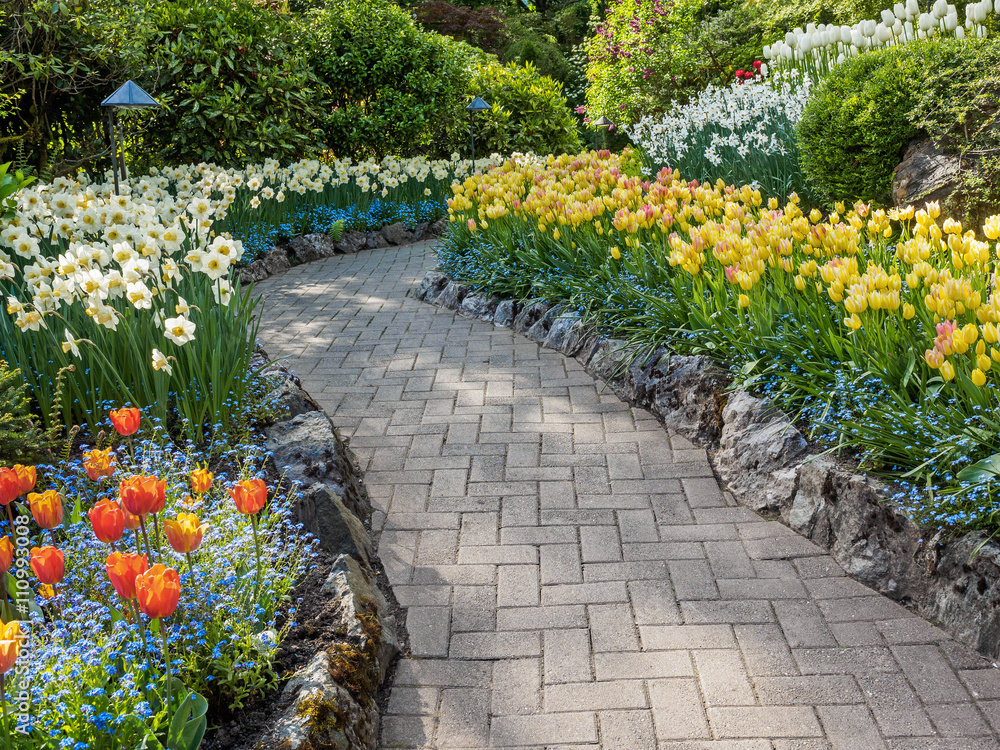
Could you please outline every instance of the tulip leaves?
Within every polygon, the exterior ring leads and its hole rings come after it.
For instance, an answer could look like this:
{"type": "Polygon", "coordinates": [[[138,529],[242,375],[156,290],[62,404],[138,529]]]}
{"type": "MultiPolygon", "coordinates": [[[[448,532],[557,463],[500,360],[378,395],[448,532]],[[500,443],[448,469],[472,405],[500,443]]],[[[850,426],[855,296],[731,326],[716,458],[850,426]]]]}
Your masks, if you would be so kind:
{"type": "MultiPolygon", "coordinates": [[[[143,727],[146,733],[137,750],[198,750],[207,729],[207,700],[197,692],[192,691],[187,693],[176,709],[170,724],[165,742],[161,742],[159,738],[135,716],[130,717],[132,724],[143,727]]],[[[174,686],[184,689],[182,683],[175,678],[173,682],[174,686]]]]}

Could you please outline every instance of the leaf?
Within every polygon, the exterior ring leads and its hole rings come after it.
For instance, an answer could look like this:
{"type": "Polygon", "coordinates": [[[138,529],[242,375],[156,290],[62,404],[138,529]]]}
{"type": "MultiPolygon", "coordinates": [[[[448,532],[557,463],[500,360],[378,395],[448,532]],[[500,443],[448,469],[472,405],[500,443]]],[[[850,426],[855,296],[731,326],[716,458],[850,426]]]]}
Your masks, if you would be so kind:
{"type": "Polygon", "coordinates": [[[994,480],[1000,475],[1000,453],[996,453],[958,472],[957,477],[960,481],[978,484],[994,480]]]}
{"type": "Polygon", "coordinates": [[[207,700],[197,692],[191,691],[185,697],[175,711],[168,731],[167,744],[168,750],[198,750],[207,728],[207,719],[206,715],[208,707],[207,700]]]}

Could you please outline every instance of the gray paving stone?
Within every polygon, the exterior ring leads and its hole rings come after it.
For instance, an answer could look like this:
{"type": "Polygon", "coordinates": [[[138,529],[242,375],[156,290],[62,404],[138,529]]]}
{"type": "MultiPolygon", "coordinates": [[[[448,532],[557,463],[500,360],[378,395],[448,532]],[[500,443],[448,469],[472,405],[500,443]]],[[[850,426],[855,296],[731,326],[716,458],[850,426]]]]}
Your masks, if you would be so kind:
{"type": "Polygon", "coordinates": [[[630,407],[583,371],[581,364],[505,330],[406,297],[436,260],[429,242],[337,257],[299,267],[256,285],[265,298],[260,336],[274,356],[286,356],[356,451],[375,507],[380,557],[405,613],[411,652],[399,661],[382,728],[380,747],[471,750],[525,748],[663,750],[1000,750],[1000,670],[895,603],[847,577],[830,555],[784,526],[736,505],[713,477],[704,451],[680,436],[668,434],[650,414],[630,407]]]}

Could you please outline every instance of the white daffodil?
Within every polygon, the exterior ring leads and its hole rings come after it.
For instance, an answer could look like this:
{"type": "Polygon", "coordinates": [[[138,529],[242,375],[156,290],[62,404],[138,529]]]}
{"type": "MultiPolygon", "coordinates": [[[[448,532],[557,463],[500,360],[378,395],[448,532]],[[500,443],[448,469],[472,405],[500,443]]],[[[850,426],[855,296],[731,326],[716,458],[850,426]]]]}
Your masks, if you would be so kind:
{"type": "Polygon", "coordinates": [[[141,281],[136,281],[127,284],[126,296],[130,303],[137,309],[151,309],[152,305],[152,293],[148,287],[141,281]]]}
{"type": "Polygon", "coordinates": [[[76,339],[68,328],[65,329],[64,340],[61,345],[63,353],[71,353],[75,357],[80,358],[81,355],[79,347],[80,340],[76,339]]]}
{"type": "Polygon", "coordinates": [[[152,365],[155,370],[165,372],[168,376],[173,374],[172,367],[169,362],[167,357],[155,347],[152,351],[152,365]]]}
{"type": "Polygon", "coordinates": [[[169,318],[164,321],[165,331],[166,337],[177,345],[184,345],[195,338],[196,325],[190,320],[182,315],[174,318],[169,318]]]}

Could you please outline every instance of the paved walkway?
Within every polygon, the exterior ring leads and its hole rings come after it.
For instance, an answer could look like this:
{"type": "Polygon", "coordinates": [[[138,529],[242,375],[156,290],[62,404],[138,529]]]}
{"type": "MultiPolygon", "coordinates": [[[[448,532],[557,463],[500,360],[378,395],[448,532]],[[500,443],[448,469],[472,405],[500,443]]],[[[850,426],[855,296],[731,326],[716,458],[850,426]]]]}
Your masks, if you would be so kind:
{"type": "Polygon", "coordinates": [[[298,267],[258,286],[267,299],[261,335],[270,352],[284,355],[343,432],[364,465],[382,533],[379,552],[406,615],[413,651],[399,666],[382,732],[382,748],[575,748],[765,750],[969,749],[1000,748],[1000,671],[896,604],[848,578],[827,554],[782,526],[735,505],[714,481],[704,451],[665,431],[649,414],[626,405],[587,376],[578,363],[504,330],[404,297],[436,260],[429,244],[348,255],[298,267]]]}

